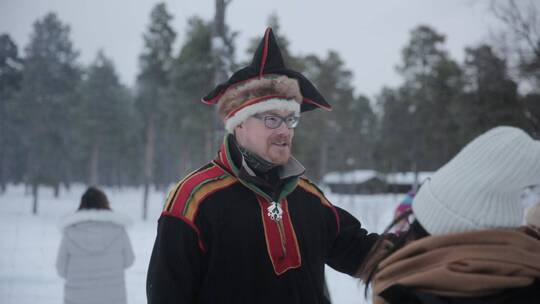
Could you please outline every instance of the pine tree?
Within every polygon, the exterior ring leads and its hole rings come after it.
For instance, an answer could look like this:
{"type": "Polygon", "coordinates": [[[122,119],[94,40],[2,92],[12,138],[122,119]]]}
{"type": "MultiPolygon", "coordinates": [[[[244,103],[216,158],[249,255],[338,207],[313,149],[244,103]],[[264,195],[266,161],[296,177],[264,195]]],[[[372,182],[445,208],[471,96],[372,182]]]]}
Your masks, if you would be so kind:
{"type": "Polygon", "coordinates": [[[366,96],[358,95],[344,104],[344,114],[338,121],[342,126],[343,132],[337,134],[335,143],[343,153],[341,157],[337,158],[339,169],[351,170],[354,169],[373,169],[375,166],[375,152],[377,125],[377,118],[369,100],[366,96]]]}
{"type": "Polygon", "coordinates": [[[74,141],[72,114],[76,97],[75,90],[80,79],[80,72],[76,62],[78,54],[74,49],[69,37],[70,30],[68,26],[63,24],[54,13],[49,13],[42,19],[35,22],[29,43],[25,50],[26,53],[21,90],[17,103],[18,110],[25,118],[25,124],[21,132],[24,139],[23,143],[26,154],[25,169],[27,182],[31,184],[34,198],[33,213],[37,213],[37,200],[38,186],[43,184],[52,185],[55,189],[57,194],[61,182],[69,183],[70,177],[70,161],[73,157],[70,153],[70,148],[74,141]]]}
{"type": "MultiPolygon", "coordinates": [[[[234,39],[237,33],[232,33],[226,23],[226,13],[227,7],[233,0],[215,0],[215,13],[213,21],[211,24],[212,32],[211,47],[213,56],[212,59],[214,70],[213,80],[215,85],[221,84],[227,80],[229,74],[233,72],[234,64],[234,39]]],[[[209,130],[206,136],[206,146],[207,154],[211,153],[216,150],[219,146],[224,133],[224,129],[221,123],[219,123],[219,117],[216,106],[214,113],[214,123],[213,130],[209,130]]]]}
{"type": "Polygon", "coordinates": [[[121,176],[126,176],[122,172],[135,163],[129,152],[134,140],[132,130],[136,128],[136,121],[132,119],[131,100],[127,90],[120,82],[112,62],[100,51],[92,65],[88,68],[86,76],[79,89],[80,101],[77,111],[78,138],[80,150],[78,154],[82,163],[88,164],[81,170],[88,173],[84,178],[90,185],[109,184],[119,184],[121,176]],[[125,160],[130,161],[131,165],[122,164],[125,160]]]}
{"type": "Polygon", "coordinates": [[[302,117],[302,121],[297,133],[295,150],[299,157],[310,169],[309,175],[315,179],[319,179],[330,170],[348,170],[358,168],[367,168],[373,166],[373,143],[370,139],[375,131],[375,117],[369,101],[366,97],[360,95],[355,97],[354,90],[351,83],[352,79],[352,72],[346,68],[345,64],[338,53],[330,50],[326,58],[321,59],[314,55],[306,56],[302,63],[306,70],[305,74],[317,87],[323,95],[333,105],[333,111],[329,112],[321,110],[305,113],[302,117]]]}
{"type": "Polygon", "coordinates": [[[451,59],[443,48],[445,37],[428,26],[420,26],[411,31],[411,39],[402,52],[403,64],[397,67],[405,82],[399,90],[401,101],[407,104],[407,110],[402,114],[411,116],[409,125],[404,125],[403,128],[409,128],[413,137],[407,141],[403,140],[403,146],[411,149],[411,156],[409,160],[410,170],[434,170],[450,159],[458,151],[456,124],[452,116],[448,114],[462,91],[462,72],[457,63],[451,59]]]}
{"type": "Polygon", "coordinates": [[[2,34],[0,37],[0,148],[0,193],[4,192],[9,179],[15,179],[14,174],[16,171],[14,165],[19,162],[17,148],[20,148],[20,139],[17,135],[17,123],[21,124],[17,119],[17,113],[14,113],[14,102],[15,94],[20,90],[22,64],[22,60],[19,56],[17,46],[7,34],[2,34]]]}
{"type": "Polygon", "coordinates": [[[506,61],[494,54],[490,46],[486,45],[481,45],[475,48],[467,48],[464,67],[467,79],[467,86],[461,104],[462,110],[460,114],[461,122],[461,128],[465,142],[495,126],[502,125],[511,125],[519,127],[524,127],[525,118],[522,105],[519,100],[517,89],[517,83],[510,79],[507,69],[506,61]]]}
{"type": "Polygon", "coordinates": [[[174,150],[179,152],[175,157],[173,167],[179,169],[176,173],[176,179],[206,162],[214,156],[215,150],[208,150],[208,140],[214,129],[216,119],[213,107],[207,106],[200,102],[201,97],[212,89],[214,85],[215,66],[211,47],[212,29],[211,24],[204,21],[198,17],[193,17],[189,19],[185,42],[175,60],[173,68],[173,79],[171,85],[171,89],[173,96],[169,114],[170,130],[176,135],[171,139],[175,145],[174,150]]]}
{"type": "Polygon", "coordinates": [[[375,150],[377,167],[386,172],[405,171],[410,170],[411,159],[413,158],[411,146],[412,140],[415,136],[414,131],[410,126],[413,125],[413,115],[409,112],[413,109],[408,103],[404,101],[399,89],[393,89],[384,87],[377,97],[377,105],[382,112],[379,124],[377,142],[375,150]]]}
{"type": "Polygon", "coordinates": [[[141,70],[137,80],[137,94],[136,105],[139,115],[144,123],[144,182],[143,205],[143,220],[147,217],[148,196],[150,184],[154,182],[154,172],[156,148],[161,144],[158,137],[163,128],[163,123],[166,110],[167,99],[169,95],[168,89],[170,81],[170,73],[173,61],[172,51],[176,35],[170,24],[173,17],[169,14],[164,3],[159,3],[153,9],[150,16],[150,24],[144,36],[145,43],[143,52],[140,57],[140,66],[141,70]]]}

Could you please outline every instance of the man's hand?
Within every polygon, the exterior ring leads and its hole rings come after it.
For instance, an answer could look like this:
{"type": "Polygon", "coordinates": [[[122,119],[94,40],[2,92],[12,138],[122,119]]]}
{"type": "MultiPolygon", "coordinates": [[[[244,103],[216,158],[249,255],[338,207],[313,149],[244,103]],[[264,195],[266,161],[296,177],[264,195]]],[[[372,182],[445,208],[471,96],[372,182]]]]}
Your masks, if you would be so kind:
{"type": "Polygon", "coordinates": [[[363,281],[366,281],[368,277],[381,261],[388,256],[391,250],[394,246],[394,241],[396,237],[394,234],[389,233],[380,236],[380,238],[374,245],[360,266],[358,270],[355,275],[355,277],[359,278],[363,281]]]}

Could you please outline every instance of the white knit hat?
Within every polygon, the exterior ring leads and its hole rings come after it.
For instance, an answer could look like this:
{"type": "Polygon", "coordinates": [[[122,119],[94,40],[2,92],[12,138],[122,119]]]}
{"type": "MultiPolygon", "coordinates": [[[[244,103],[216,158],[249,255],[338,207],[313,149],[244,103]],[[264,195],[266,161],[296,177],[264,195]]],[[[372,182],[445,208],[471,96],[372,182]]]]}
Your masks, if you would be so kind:
{"type": "Polygon", "coordinates": [[[437,171],[431,178],[422,185],[415,198],[412,205],[413,212],[420,223],[430,234],[435,235],[496,228],[511,228],[520,226],[523,219],[523,212],[520,200],[524,188],[537,183],[540,179],[540,141],[534,140],[522,130],[514,127],[496,127],[476,138],[466,146],[449,162],[437,171]]]}

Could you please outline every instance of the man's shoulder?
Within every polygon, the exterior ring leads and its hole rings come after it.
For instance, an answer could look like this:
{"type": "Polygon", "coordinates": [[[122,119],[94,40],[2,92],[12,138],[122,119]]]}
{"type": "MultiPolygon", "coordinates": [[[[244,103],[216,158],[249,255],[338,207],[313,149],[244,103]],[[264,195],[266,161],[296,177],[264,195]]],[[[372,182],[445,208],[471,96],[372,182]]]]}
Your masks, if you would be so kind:
{"type": "Polygon", "coordinates": [[[301,191],[306,192],[320,199],[321,203],[328,206],[332,206],[332,205],[326,197],[324,193],[315,183],[305,176],[300,176],[299,180],[298,181],[298,187],[301,191]]]}
{"type": "Polygon", "coordinates": [[[237,178],[233,176],[215,163],[211,162],[192,172],[175,185],[169,193],[162,215],[178,217],[192,221],[196,215],[200,205],[209,195],[221,190],[228,188],[238,182],[237,178]]]}

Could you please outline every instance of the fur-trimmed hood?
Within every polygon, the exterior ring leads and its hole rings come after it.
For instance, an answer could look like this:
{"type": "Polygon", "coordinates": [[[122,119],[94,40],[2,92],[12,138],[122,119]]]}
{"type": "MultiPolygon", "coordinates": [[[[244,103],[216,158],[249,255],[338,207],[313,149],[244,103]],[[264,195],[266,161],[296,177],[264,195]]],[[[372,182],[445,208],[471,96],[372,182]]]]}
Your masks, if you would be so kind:
{"type": "Polygon", "coordinates": [[[129,228],[132,224],[132,221],[127,217],[121,214],[109,210],[87,209],[83,209],[85,210],[80,210],[72,214],[66,216],[60,220],[59,224],[59,228],[63,230],[68,227],[82,222],[89,221],[109,222],[125,228],[129,228]]]}

